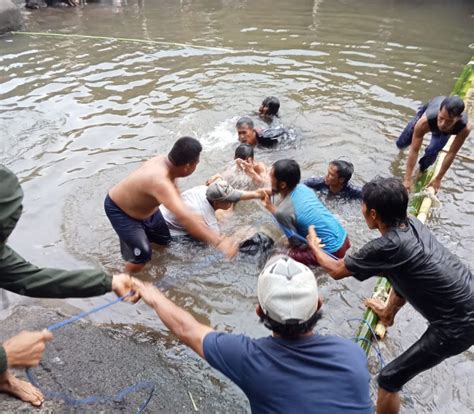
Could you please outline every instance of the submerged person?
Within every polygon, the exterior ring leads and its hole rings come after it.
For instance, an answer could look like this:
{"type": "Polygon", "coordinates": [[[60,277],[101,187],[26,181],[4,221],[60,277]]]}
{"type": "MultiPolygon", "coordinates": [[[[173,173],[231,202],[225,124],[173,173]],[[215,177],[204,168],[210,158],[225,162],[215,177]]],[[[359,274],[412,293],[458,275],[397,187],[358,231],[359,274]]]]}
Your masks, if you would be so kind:
{"type": "Polygon", "coordinates": [[[400,150],[410,146],[403,186],[410,192],[412,185],[412,178],[419,151],[422,144],[424,135],[431,131],[431,139],[429,144],[426,148],[424,156],[419,161],[419,172],[423,172],[434,163],[438,155],[449,139],[451,135],[455,135],[454,140],[448,151],[439,171],[433,178],[430,184],[437,192],[440,188],[442,179],[452,163],[457,153],[469,135],[471,128],[463,100],[457,96],[439,96],[419,108],[414,118],[411,119],[395,143],[400,150]]]}
{"type": "Polygon", "coordinates": [[[330,211],[320,201],[313,190],[303,184],[299,184],[301,175],[300,168],[296,161],[289,159],[283,159],[274,163],[271,170],[271,190],[273,195],[279,194],[280,199],[277,205],[272,204],[268,193],[262,202],[267,210],[272,213],[287,237],[290,245],[288,255],[298,261],[308,265],[318,265],[315,255],[305,242],[309,226],[313,225],[323,241],[326,251],[332,255],[340,258],[344,257],[345,253],[350,246],[350,242],[346,231],[330,211]]]}
{"type": "MultiPolygon", "coordinates": [[[[108,275],[100,269],[69,270],[50,268],[40,268],[28,262],[7,245],[7,239],[14,230],[22,212],[23,191],[15,174],[4,166],[0,166],[0,288],[25,296],[45,298],[64,298],[97,296],[113,291],[119,296],[129,293],[132,285],[132,278],[124,274],[108,275]]],[[[10,372],[10,368],[24,368],[38,365],[46,342],[52,340],[52,334],[46,330],[42,332],[23,332],[7,340],[0,347],[0,392],[8,393],[17,398],[36,406],[40,406],[44,400],[42,393],[30,383],[18,379],[10,372]]],[[[137,301],[139,297],[135,294],[126,300],[131,301],[137,301]]]]}
{"type": "Polygon", "coordinates": [[[234,158],[235,164],[222,173],[221,174],[217,174],[208,179],[206,183],[208,185],[218,179],[222,179],[226,181],[235,188],[242,190],[254,189],[269,186],[269,173],[266,165],[262,162],[258,162],[255,160],[254,147],[248,144],[241,144],[235,149],[234,158]]]}
{"type": "Polygon", "coordinates": [[[151,242],[163,244],[162,234],[166,235],[167,229],[159,207],[162,204],[170,210],[181,224],[192,236],[218,249],[231,258],[237,253],[237,246],[228,238],[220,235],[203,224],[200,218],[190,212],[184,203],[176,186],[176,178],[189,176],[194,172],[198,164],[202,147],[198,140],[190,137],[182,137],[176,141],[167,156],[163,155],[152,158],[135,171],[112,188],[106,197],[104,204],[105,211],[115,231],[119,236],[122,256],[126,262],[125,268],[127,272],[136,272],[142,270],[146,263],[150,260],[152,255],[151,242]]]}
{"type": "Polygon", "coordinates": [[[281,126],[264,129],[256,129],[251,118],[247,117],[242,117],[237,121],[236,126],[239,142],[244,144],[248,144],[254,147],[258,145],[265,148],[274,148],[279,145],[283,145],[291,143],[296,140],[296,135],[294,130],[290,128],[285,128],[281,126]]]}
{"type": "MultiPolygon", "coordinates": [[[[264,198],[264,190],[252,191],[240,191],[235,189],[223,180],[219,179],[207,186],[203,185],[194,187],[183,192],[181,196],[185,206],[200,217],[207,228],[217,234],[221,234],[216,216],[216,210],[229,210],[239,201],[258,199],[264,198]]],[[[169,242],[171,237],[184,236],[190,234],[187,230],[175,215],[165,206],[161,204],[160,211],[168,230],[169,242]]]]}
{"type": "Polygon", "coordinates": [[[327,174],[323,177],[311,177],[302,183],[311,188],[328,196],[336,196],[349,199],[361,199],[362,192],[361,188],[350,183],[354,170],[353,164],[347,161],[341,160],[334,160],[329,163],[327,174]]]}
{"type": "Polygon", "coordinates": [[[272,121],[276,117],[278,117],[278,113],[280,108],[280,103],[279,99],[273,96],[269,96],[264,99],[261,104],[259,108],[259,116],[263,119],[267,121],[272,121]]]}
{"type": "Polygon", "coordinates": [[[369,229],[377,229],[382,236],[369,242],[357,252],[346,256],[340,260],[335,260],[327,255],[319,246],[318,235],[310,230],[309,243],[320,265],[336,280],[351,276],[362,281],[379,274],[389,279],[392,285],[387,304],[375,299],[367,299],[366,303],[387,327],[392,325],[396,314],[407,301],[428,321],[429,325],[423,336],[407,350],[381,370],[378,379],[379,389],[377,403],[377,414],[398,414],[400,407],[399,393],[404,385],[418,374],[435,366],[447,358],[462,353],[474,344],[474,284],[471,270],[437,240],[430,230],[417,219],[407,216],[408,194],[401,181],[395,178],[377,178],[364,185],[362,195],[362,213],[369,229]]]}
{"type": "Polygon", "coordinates": [[[360,347],[352,341],[335,336],[324,336],[314,332],[315,327],[321,316],[321,301],[315,276],[309,268],[287,257],[277,256],[269,261],[258,278],[257,291],[258,303],[256,311],[258,317],[271,332],[271,336],[255,339],[245,335],[220,332],[199,322],[189,313],[176,305],[154,286],[137,281],[135,287],[144,301],[154,310],[165,325],[186,345],[241,388],[247,397],[253,414],[268,413],[284,414],[299,412],[343,413],[366,414],[373,413],[373,406],[369,393],[369,375],[366,356],[360,347]]]}

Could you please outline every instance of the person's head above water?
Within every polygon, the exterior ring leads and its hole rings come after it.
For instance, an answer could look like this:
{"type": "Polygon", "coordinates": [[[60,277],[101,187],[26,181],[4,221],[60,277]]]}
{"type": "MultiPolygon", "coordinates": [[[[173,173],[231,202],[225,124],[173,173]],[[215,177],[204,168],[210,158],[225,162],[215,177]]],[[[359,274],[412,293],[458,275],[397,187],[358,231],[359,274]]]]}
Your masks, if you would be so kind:
{"type": "Polygon", "coordinates": [[[269,117],[278,116],[278,112],[280,107],[280,103],[279,99],[273,96],[269,96],[263,100],[261,105],[259,109],[259,114],[264,117],[269,117]]]}
{"type": "Polygon", "coordinates": [[[257,145],[257,134],[254,128],[254,124],[251,118],[247,117],[242,117],[237,121],[236,126],[239,142],[244,144],[248,144],[253,146],[257,145]]]}
{"type": "Polygon", "coordinates": [[[313,329],[321,315],[319,311],[322,303],[319,298],[317,282],[313,272],[306,266],[284,255],[278,255],[269,260],[258,278],[257,293],[258,299],[257,314],[266,327],[271,330],[278,336],[289,339],[294,339],[306,334],[311,334],[313,329]]]}
{"type": "Polygon", "coordinates": [[[239,201],[242,195],[241,191],[237,190],[230,185],[224,180],[218,179],[209,185],[206,192],[206,197],[215,210],[221,209],[226,210],[230,208],[234,204],[239,201]]]}
{"type": "Polygon", "coordinates": [[[463,100],[458,96],[447,96],[441,103],[437,118],[438,127],[440,131],[449,131],[462,117],[465,107],[463,100]]]}
{"type": "Polygon", "coordinates": [[[174,168],[178,170],[178,176],[185,177],[191,175],[195,170],[199,162],[202,149],[200,142],[196,139],[191,137],[180,137],[174,144],[171,150],[168,154],[168,158],[174,168]]]}
{"type": "Polygon", "coordinates": [[[328,186],[333,187],[341,187],[341,189],[345,187],[351,178],[354,171],[354,167],[352,163],[342,160],[332,160],[329,164],[326,176],[325,177],[325,182],[328,186]]]}
{"type": "Polygon", "coordinates": [[[248,144],[241,144],[236,148],[234,156],[234,160],[240,159],[246,161],[252,161],[254,158],[254,147],[248,144]]]}
{"type": "Polygon", "coordinates": [[[364,185],[362,189],[362,212],[367,224],[370,229],[374,229],[378,228],[382,225],[387,228],[397,226],[406,222],[407,218],[408,194],[406,189],[400,179],[392,177],[389,178],[377,177],[364,185]]]}
{"type": "Polygon", "coordinates": [[[270,175],[271,179],[272,192],[276,194],[281,193],[286,194],[292,191],[297,185],[300,181],[301,177],[301,173],[300,168],[297,162],[291,159],[283,159],[275,162],[272,167],[270,175]]]}

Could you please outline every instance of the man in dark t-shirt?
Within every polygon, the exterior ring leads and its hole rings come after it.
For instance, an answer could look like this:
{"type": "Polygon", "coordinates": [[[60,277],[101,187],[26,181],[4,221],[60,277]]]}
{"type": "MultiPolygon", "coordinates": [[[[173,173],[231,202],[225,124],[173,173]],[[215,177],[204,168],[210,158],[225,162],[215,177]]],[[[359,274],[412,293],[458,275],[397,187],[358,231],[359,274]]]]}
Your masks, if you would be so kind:
{"type": "Polygon", "coordinates": [[[327,174],[323,177],[312,177],[304,181],[303,184],[328,197],[338,197],[353,200],[357,200],[361,199],[361,188],[350,183],[354,169],[353,163],[343,160],[334,160],[329,163],[327,174]]]}
{"type": "Polygon", "coordinates": [[[419,168],[422,173],[434,162],[452,134],[456,136],[439,170],[430,183],[437,192],[440,187],[442,179],[452,163],[457,153],[469,135],[471,128],[462,98],[456,96],[438,96],[419,108],[414,118],[411,119],[395,143],[401,149],[411,146],[407,161],[404,185],[409,192],[412,185],[412,177],[419,151],[421,147],[424,135],[431,131],[431,139],[429,144],[426,148],[424,156],[419,161],[419,168]]]}
{"type": "Polygon", "coordinates": [[[381,370],[378,380],[379,386],[377,413],[382,414],[398,413],[400,408],[399,393],[403,385],[419,373],[435,366],[445,359],[467,350],[474,342],[474,288],[471,270],[439,242],[427,227],[415,218],[407,217],[408,194],[401,181],[395,178],[376,178],[362,188],[362,212],[369,228],[379,230],[382,236],[369,242],[357,252],[336,260],[328,256],[319,246],[317,235],[310,229],[308,240],[320,265],[335,279],[340,279],[351,275],[361,281],[377,274],[387,277],[393,286],[386,305],[375,299],[366,299],[366,304],[375,311],[383,323],[389,326],[393,324],[396,313],[407,301],[428,320],[429,326],[421,338],[401,355],[381,370]]]}
{"type": "Polygon", "coordinates": [[[319,310],[321,306],[315,276],[309,268],[286,256],[276,256],[270,260],[258,278],[257,294],[258,298],[257,313],[264,325],[272,331],[272,336],[255,339],[242,335],[214,331],[211,327],[201,324],[185,311],[175,305],[153,286],[136,281],[135,288],[146,303],[153,307],[165,325],[212,366],[238,385],[247,396],[253,413],[308,413],[315,412],[337,414],[349,413],[366,414],[374,413],[369,394],[369,376],[366,357],[361,348],[352,341],[338,337],[318,335],[312,331],[321,315],[319,310]]]}

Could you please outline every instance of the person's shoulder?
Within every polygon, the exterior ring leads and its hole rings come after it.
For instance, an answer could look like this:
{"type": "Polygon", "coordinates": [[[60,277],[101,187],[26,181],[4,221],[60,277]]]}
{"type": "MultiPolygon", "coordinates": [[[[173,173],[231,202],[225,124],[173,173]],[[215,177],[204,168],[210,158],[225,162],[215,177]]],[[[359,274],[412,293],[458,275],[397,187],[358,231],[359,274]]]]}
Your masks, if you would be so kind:
{"type": "Polygon", "coordinates": [[[332,335],[325,335],[320,337],[320,342],[326,346],[330,348],[334,348],[334,350],[340,353],[341,351],[352,356],[350,357],[363,357],[365,360],[366,358],[365,354],[361,347],[352,340],[338,336],[332,335]]]}
{"type": "Polygon", "coordinates": [[[213,331],[205,336],[203,343],[204,354],[207,360],[212,354],[216,353],[229,355],[244,354],[250,353],[254,349],[255,345],[260,340],[241,334],[237,334],[213,331]]]}

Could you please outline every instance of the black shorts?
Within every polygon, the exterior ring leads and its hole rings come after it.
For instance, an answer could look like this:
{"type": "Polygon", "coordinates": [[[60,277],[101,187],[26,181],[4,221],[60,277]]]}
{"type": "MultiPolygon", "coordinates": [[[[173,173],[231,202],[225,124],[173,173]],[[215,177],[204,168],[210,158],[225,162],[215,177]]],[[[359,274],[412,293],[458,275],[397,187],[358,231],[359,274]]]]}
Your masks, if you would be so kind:
{"type": "Polygon", "coordinates": [[[378,377],[378,383],[380,387],[389,392],[397,392],[401,390],[404,384],[420,373],[433,367],[449,357],[462,353],[474,344],[474,326],[466,324],[464,328],[460,329],[458,333],[445,330],[430,326],[419,340],[413,344],[410,348],[382,369],[378,377]]]}
{"type": "Polygon", "coordinates": [[[165,221],[159,209],[150,217],[144,220],[138,220],[131,217],[121,210],[107,194],[104,203],[105,212],[120,240],[121,252],[123,258],[128,262],[138,264],[146,263],[151,259],[152,251],[150,242],[165,245],[171,241],[170,233],[165,221]]]}

